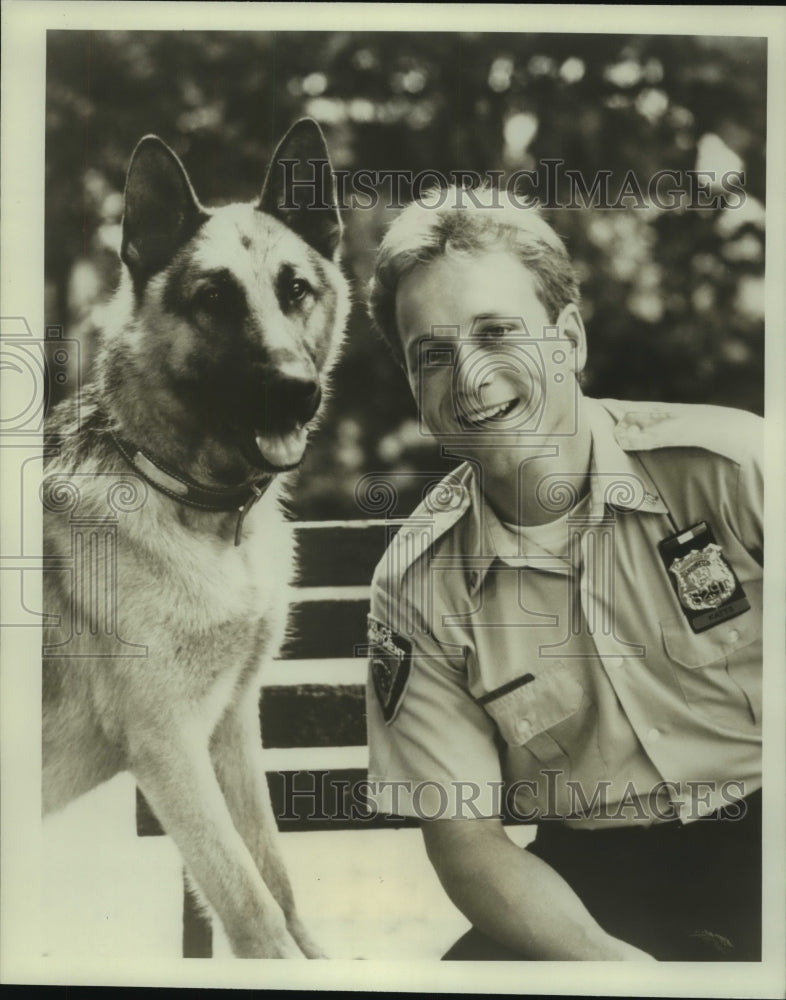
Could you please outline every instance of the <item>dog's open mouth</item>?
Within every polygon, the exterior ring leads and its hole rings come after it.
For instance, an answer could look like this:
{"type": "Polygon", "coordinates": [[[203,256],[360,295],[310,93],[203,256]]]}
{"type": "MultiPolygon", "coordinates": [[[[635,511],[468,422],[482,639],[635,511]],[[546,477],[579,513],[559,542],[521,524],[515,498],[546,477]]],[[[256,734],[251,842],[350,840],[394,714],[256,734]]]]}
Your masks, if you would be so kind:
{"type": "Polygon", "coordinates": [[[277,471],[282,471],[293,468],[301,462],[307,445],[308,430],[306,425],[296,424],[291,430],[280,432],[255,433],[255,444],[258,453],[264,461],[265,465],[277,471]]]}

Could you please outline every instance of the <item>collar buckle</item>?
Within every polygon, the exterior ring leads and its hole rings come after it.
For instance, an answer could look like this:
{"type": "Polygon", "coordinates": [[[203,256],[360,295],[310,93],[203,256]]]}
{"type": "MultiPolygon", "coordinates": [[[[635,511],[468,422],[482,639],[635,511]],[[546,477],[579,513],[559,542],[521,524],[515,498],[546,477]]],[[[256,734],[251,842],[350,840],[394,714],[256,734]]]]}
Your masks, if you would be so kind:
{"type": "Polygon", "coordinates": [[[236,524],[234,543],[236,547],[240,545],[242,538],[242,529],[243,523],[248,513],[261,498],[264,492],[257,484],[251,484],[252,496],[242,505],[238,509],[238,516],[236,524]]]}

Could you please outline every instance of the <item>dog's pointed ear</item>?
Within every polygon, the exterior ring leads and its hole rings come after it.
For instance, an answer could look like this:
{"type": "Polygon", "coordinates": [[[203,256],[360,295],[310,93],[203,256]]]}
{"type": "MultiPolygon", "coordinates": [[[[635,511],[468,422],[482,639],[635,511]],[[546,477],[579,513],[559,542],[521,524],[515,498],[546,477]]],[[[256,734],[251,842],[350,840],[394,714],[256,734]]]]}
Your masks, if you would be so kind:
{"type": "Polygon", "coordinates": [[[257,208],[279,219],[327,258],[335,259],[340,243],[342,228],[327,146],[319,126],[311,119],[302,119],[294,124],[278,145],[269,167],[257,208]]]}
{"type": "Polygon", "coordinates": [[[121,257],[135,279],[143,281],[162,268],[169,262],[176,251],[195,231],[208,214],[199,203],[183,165],[174,152],[158,136],[148,135],[141,139],[134,151],[127,173],[122,228],[121,257]]]}

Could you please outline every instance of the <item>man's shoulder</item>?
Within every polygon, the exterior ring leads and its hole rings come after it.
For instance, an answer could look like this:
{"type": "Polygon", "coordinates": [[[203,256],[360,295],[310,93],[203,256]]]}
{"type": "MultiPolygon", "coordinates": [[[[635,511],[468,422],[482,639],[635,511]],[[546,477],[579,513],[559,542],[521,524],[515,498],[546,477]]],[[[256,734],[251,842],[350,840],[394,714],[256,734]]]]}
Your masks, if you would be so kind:
{"type": "Polygon", "coordinates": [[[435,545],[451,533],[462,520],[471,508],[475,488],[472,468],[469,463],[463,463],[430,489],[423,500],[403,522],[376,567],[372,585],[394,593],[408,572],[416,563],[433,558],[435,545]]]}
{"type": "Polygon", "coordinates": [[[761,446],[763,422],[762,418],[748,411],[718,405],[673,403],[639,402],[622,400],[598,399],[597,403],[610,415],[614,423],[614,437],[624,451],[650,451],[667,448],[693,448],[708,451],[740,464],[761,446]]]}

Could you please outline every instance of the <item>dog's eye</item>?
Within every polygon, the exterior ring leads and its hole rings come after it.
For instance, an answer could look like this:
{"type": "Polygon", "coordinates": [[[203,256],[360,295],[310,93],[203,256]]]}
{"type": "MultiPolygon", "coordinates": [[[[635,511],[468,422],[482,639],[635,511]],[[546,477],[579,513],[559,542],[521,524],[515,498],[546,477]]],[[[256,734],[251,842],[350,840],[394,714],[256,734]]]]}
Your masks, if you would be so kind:
{"type": "Polygon", "coordinates": [[[200,289],[194,297],[194,303],[197,308],[212,311],[219,309],[223,301],[223,297],[222,290],[216,286],[207,286],[200,289]]]}
{"type": "Polygon", "coordinates": [[[290,301],[294,303],[302,301],[310,292],[311,288],[308,282],[305,279],[295,278],[290,283],[288,291],[290,301]]]}
{"type": "Polygon", "coordinates": [[[232,286],[224,283],[211,283],[200,288],[194,295],[193,304],[196,309],[217,319],[224,317],[228,317],[236,312],[239,306],[238,296],[232,286]]]}

